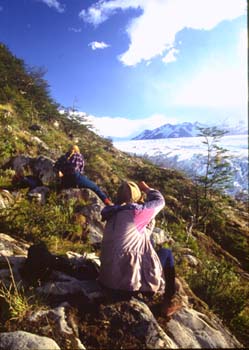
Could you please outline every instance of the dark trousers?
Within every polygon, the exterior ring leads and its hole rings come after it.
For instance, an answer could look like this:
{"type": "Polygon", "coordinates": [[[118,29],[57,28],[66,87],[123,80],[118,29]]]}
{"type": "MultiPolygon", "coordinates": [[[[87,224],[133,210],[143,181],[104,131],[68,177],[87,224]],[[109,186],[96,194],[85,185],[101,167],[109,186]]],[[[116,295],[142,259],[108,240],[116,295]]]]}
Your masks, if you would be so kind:
{"type": "Polygon", "coordinates": [[[82,188],[86,188],[91,190],[96,193],[97,196],[104,202],[107,197],[107,195],[101,191],[99,187],[85,176],[79,173],[76,173],[69,176],[66,176],[62,178],[62,186],[65,188],[75,187],[82,188]]]}
{"type": "Polygon", "coordinates": [[[175,273],[174,260],[173,255],[171,250],[166,248],[160,248],[157,252],[158,255],[163,268],[166,283],[165,292],[164,298],[167,300],[171,300],[172,296],[174,295],[176,291],[175,286],[175,273]]]}

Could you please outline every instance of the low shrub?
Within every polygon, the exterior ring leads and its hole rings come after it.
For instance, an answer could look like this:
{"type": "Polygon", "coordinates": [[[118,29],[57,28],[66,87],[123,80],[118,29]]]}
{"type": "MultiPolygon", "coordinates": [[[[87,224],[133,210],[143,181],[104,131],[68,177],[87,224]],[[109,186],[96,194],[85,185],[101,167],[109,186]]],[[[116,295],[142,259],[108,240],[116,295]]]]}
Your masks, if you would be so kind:
{"type": "Polygon", "coordinates": [[[77,234],[80,235],[82,231],[82,227],[73,220],[75,201],[68,201],[66,202],[51,195],[45,205],[26,199],[26,197],[16,200],[15,204],[8,208],[1,210],[0,217],[5,232],[24,238],[33,242],[36,242],[56,236],[60,237],[67,233],[77,234]]]}

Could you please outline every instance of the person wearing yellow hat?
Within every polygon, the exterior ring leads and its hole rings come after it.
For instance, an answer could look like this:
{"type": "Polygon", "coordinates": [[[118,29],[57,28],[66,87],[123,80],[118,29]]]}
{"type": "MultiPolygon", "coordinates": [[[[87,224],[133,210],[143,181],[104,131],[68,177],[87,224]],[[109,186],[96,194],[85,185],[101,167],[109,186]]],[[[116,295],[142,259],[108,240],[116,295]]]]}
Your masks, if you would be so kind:
{"type": "Polygon", "coordinates": [[[142,198],[142,194],[140,189],[136,183],[131,181],[127,181],[127,182],[124,181],[120,186],[117,193],[117,197],[116,202],[117,204],[132,203],[139,202],[142,198]]]}
{"type": "Polygon", "coordinates": [[[84,174],[84,166],[85,164],[83,155],[81,154],[78,145],[72,145],[67,153],[62,156],[56,161],[54,166],[57,173],[61,180],[61,187],[64,188],[76,187],[81,188],[87,188],[91,190],[97,194],[99,198],[103,201],[104,204],[109,205],[113,204],[106,194],[102,191],[100,189],[94,182],[87,178],[84,174]]]}
{"type": "Polygon", "coordinates": [[[175,275],[173,255],[170,249],[161,248],[157,254],[154,248],[151,240],[154,218],[165,205],[164,198],[160,192],[150,187],[143,181],[138,184],[132,181],[123,181],[118,189],[116,198],[115,205],[110,207],[105,207],[102,211],[102,220],[106,220],[100,255],[101,264],[99,278],[100,284],[115,295],[122,296],[131,296],[138,293],[164,293],[164,302],[161,310],[164,315],[169,316],[179,309],[180,304],[172,303],[173,297],[175,294],[175,275]],[[146,199],[144,201],[142,193],[146,195],[146,199]]]}

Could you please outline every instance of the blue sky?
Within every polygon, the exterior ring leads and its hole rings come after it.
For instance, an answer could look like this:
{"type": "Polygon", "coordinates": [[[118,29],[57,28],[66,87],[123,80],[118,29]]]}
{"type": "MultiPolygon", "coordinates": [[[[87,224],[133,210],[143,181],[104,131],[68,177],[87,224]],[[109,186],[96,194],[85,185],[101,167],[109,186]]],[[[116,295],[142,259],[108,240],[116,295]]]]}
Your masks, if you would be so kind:
{"type": "Polygon", "coordinates": [[[247,121],[247,0],[103,0],[99,1],[87,0],[0,0],[0,40],[18,57],[23,58],[28,65],[46,68],[45,78],[49,83],[52,97],[63,107],[76,107],[83,115],[87,114],[101,135],[115,137],[131,137],[146,129],[153,129],[167,123],[195,122],[212,123],[247,121]]]}

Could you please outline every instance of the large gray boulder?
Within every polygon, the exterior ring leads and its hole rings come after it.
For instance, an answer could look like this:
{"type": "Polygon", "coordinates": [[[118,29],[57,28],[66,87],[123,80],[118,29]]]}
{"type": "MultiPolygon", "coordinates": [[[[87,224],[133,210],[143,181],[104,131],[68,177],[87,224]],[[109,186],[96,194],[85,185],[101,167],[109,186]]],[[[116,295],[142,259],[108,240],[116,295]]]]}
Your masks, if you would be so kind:
{"type": "Polygon", "coordinates": [[[22,170],[26,170],[30,175],[33,175],[37,177],[46,185],[51,183],[55,181],[56,177],[56,174],[54,170],[54,161],[49,158],[44,156],[34,157],[34,158],[24,155],[20,155],[15,157],[10,161],[8,165],[14,170],[18,172],[22,170]]]}
{"type": "Polygon", "coordinates": [[[0,333],[0,350],[37,350],[60,350],[60,348],[54,340],[50,338],[42,336],[37,335],[23,331],[17,331],[13,332],[8,332],[0,333]]]}
{"type": "Polygon", "coordinates": [[[103,236],[103,232],[105,224],[101,219],[101,212],[104,207],[103,203],[97,195],[92,191],[88,189],[80,188],[82,189],[73,188],[69,188],[71,189],[66,189],[61,191],[61,195],[66,201],[74,199],[75,201],[79,201],[79,203],[85,202],[86,205],[81,204],[78,206],[76,215],[79,217],[81,216],[84,217],[83,225],[84,236],[88,239],[90,244],[101,243],[103,236]]]}
{"type": "Polygon", "coordinates": [[[187,349],[200,348],[204,349],[213,348],[217,349],[226,348],[242,348],[242,345],[232,335],[215,315],[211,318],[206,316],[206,315],[188,307],[184,307],[174,315],[167,325],[167,335],[174,341],[178,348],[183,348],[187,349]]]}
{"type": "Polygon", "coordinates": [[[175,349],[177,348],[176,344],[165,332],[159,325],[148,306],[143,302],[133,297],[130,301],[124,301],[109,305],[103,306],[99,316],[108,323],[109,321],[109,332],[119,342],[118,347],[122,349],[122,343],[126,343],[128,339],[134,342],[134,348],[155,349],[175,349]]]}

